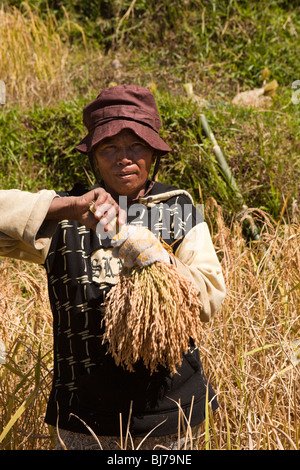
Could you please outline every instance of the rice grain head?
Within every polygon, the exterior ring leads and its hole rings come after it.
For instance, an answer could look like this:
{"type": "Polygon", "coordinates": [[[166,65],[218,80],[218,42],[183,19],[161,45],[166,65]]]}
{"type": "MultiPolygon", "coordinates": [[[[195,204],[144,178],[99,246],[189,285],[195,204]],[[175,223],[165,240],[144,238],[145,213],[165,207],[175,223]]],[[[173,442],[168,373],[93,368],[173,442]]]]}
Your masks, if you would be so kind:
{"type": "Polygon", "coordinates": [[[192,338],[195,344],[199,344],[201,332],[200,310],[202,306],[196,290],[192,284],[180,275],[174,266],[162,262],[158,262],[145,267],[122,268],[118,283],[111,289],[104,304],[105,312],[103,320],[105,327],[103,343],[107,343],[109,352],[114,359],[116,364],[132,372],[137,361],[141,360],[151,373],[156,372],[160,366],[169,368],[171,376],[175,374],[182,361],[182,355],[187,352],[192,338]]]}

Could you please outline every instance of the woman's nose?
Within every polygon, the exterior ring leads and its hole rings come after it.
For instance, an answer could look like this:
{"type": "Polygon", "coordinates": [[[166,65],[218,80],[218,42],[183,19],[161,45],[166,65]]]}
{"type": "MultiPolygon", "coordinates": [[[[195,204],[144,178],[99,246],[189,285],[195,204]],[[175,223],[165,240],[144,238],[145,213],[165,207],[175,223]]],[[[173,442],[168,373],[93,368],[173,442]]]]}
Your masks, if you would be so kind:
{"type": "Polygon", "coordinates": [[[125,165],[130,163],[132,162],[132,158],[130,154],[130,150],[125,146],[123,146],[118,153],[118,156],[117,163],[121,165],[125,165]]]}

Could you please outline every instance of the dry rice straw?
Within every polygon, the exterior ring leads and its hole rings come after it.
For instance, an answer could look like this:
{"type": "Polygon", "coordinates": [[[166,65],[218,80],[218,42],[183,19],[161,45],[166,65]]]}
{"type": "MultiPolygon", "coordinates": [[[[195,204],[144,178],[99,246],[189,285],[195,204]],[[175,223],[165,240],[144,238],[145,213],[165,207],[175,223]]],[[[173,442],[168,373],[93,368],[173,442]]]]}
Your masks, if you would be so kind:
{"type": "Polygon", "coordinates": [[[105,313],[104,317],[105,331],[102,342],[108,342],[108,351],[113,357],[117,365],[121,365],[126,369],[133,372],[135,363],[141,359],[151,373],[157,371],[159,366],[168,367],[171,375],[175,374],[182,361],[182,355],[187,352],[191,337],[198,345],[201,331],[200,314],[201,302],[193,285],[179,274],[174,266],[161,262],[157,262],[147,267],[122,268],[118,282],[110,291],[105,303],[105,313]]]}

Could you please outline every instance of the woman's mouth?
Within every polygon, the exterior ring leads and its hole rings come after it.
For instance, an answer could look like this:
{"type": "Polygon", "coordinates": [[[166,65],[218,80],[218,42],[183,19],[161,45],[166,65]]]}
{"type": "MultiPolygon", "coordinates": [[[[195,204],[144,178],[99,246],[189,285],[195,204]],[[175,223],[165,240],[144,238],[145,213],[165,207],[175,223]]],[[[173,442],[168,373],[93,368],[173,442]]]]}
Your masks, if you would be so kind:
{"type": "Polygon", "coordinates": [[[135,173],[133,172],[123,172],[125,173],[120,173],[116,175],[119,178],[124,180],[129,179],[134,176],[135,176],[135,173]]]}

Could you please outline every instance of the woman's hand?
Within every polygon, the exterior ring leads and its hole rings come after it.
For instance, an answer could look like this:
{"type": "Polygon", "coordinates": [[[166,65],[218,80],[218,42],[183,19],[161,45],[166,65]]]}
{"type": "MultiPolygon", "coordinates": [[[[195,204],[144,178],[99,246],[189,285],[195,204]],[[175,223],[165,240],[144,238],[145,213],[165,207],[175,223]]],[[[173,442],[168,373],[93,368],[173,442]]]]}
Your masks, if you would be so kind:
{"type": "Polygon", "coordinates": [[[59,197],[54,198],[49,209],[46,219],[50,220],[63,220],[61,219],[75,220],[91,229],[95,230],[99,222],[106,233],[114,228],[110,224],[117,216],[119,225],[124,225],[126,221],[126,211],[120,208],[116,201],[112,197],[111,195],[102,188],[97,188],[81,196],[59,197]],[[92,211],[90,210],[92,205],[92,211]]]}
{"type": "Polygon", "coordinates": [[[124,225],[118,234],[113,237],[112,242],[114,249],[112,253],[114,257],[120,258],[124,261],[124,266],[128,267],[139,266],[147,266],[158,261],[162,261],[166,263],[170,263],[170,258],[169,254],[157,238],[151,231],[144,227],[136,225],[124,225]]]}

